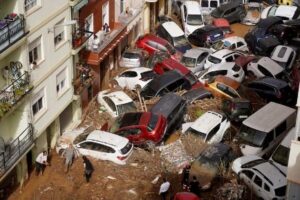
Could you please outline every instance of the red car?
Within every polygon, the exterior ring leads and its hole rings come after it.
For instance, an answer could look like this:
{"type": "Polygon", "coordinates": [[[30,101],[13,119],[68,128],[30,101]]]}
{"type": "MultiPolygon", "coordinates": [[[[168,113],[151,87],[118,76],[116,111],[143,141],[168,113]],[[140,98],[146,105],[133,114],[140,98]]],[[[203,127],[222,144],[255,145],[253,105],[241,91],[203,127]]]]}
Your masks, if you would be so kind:
{"type": "Polygon", "coordinates": [[[150,56],[153,55],[156,51],[167,52],[172,58],[179,61],[182,55],[181,53],[176,51],[176,50],[169,42],[164,39],[151,34],[147,34],[145,35],[140,37],[136,42],[136,47],[139,48],[143,49],[148,52],[150,56]]]}
{"type": "Polygon", "coordinates": [[[193,89],[196,88],[202,87],[203,86],[193,74],[189,69],[177,61],[171,58],[166,58],[168,59],[165,59],[161,62],[156,63],[154,67],[153,66],[153,71],[158,74],[162,74],[167,71],[174,70],[174,69],[178,71],[183,75],[184,75],[187,80],[191,83],[193,89]]]}
{"type": "Polygon", "coordinates": [[[215,18],[217,19],[213,19],[212,24],[213,25],[222,29],[223,31],[224,36],[225,38],[227,37],[234,36],[233,32],[230,27],[230,24],[227,19],[223,18],[215,18]]]}
{"type": "Polygon", "coordinates": [[[126,113],[116,119],[110,130],[112,132],[121,136],[126,137],[135,145],[140,146],[150,144],[156,144],[162,141],[167,126],[167,122],[165,117],[161,115],[154,114],[150,112],[136,112],[132,113],[126,113]]]}
{"type": "Polygon", "coordinates": [[[173,200],[200,200],[200,198],[196,195],[194,193],[188,192],[177,192],[179,193],[175,193],[177,194],[175,195],[173,200]]]}

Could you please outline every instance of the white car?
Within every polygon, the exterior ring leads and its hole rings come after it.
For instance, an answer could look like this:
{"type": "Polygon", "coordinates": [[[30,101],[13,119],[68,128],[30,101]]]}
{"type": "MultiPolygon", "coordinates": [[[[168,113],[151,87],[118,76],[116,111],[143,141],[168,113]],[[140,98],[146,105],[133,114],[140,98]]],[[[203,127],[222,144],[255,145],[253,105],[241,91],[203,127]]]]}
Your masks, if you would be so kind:
{"type": "Polygon", "coordinates": [[[269,200],[277,199],[278,200],[283,200],[287,198],[285,198],[287,183],[286,176],[274,165],[270,162],[263,159],[257,156],[245,156],[238,158],[234,161],[232,165],[232,169],[238,176],[260,199],[269,200]]]}
{"type": "Polygon", "coordinates": [[[244,53],[237,51],[235,51],[227,49],[222,49],[213,53],[208,56],[205,62],[204,67],[206,69],[216,64],[228,62],[234,62],[235,60],[236,59],[242,55],[246,55],[244,53]]]}
{"type": "Polygon", "coordinates": [[[121,88],[127,88],[131,90],[134,90],[139,87],[139,88],[143,88],[146,84],[150,82],[155,75],[155,74],[151,69],[143,67],[138,67],[140,68],[133,68],[125,71],[121,73],[117,76],[114,79],[121,88]]]}
{"type": "Polygon", "coordinates": [[[145,59],[143,58],[147,56],[147,53],[145,51],[134,49],[127,49],[122,55],[119,64],[120,67],[132,68],[141,67],[143,64],[145,59]]]}
{"type": "Polygon", "coordinates": [[[268,57],[260,57],[262,58],[252,60],[247,66],[247,75],[252,76],[259,78],[267,76],[277,78],[282,78],[283,76],[284,68],[283,68],[276,62],[268,57]]]}
{"type": "Polygon", "coordinates": [[[279,5],[271,5],[273,6],[269,6],[264,9],[261,14],[261,19],[266,19],[266,18],[271,16],[275,16],[283,18],[283,20],[286,20],[299,19],[299,14],[300,10],[297,6],[279,5]]]}
{"type": "Polygon", "coordinates": [[[110,92],[109,90],[105,90],[98,93],[97,100],[100,105],[104,107],[104,109],[102,107],[102,110],[104,110],[110,114],[112,117],[116,117],[124,113],[129,112],[135,112],[137,109],[133,101],[125,92],[121,91],[110,92]]]}
{"type": "Polygon", "coordinates": [[[199,71],[202,70],[203,70],[205,61],[206,59],[212,52],[211,50],[207,48],[203,48],[199,47],[200,48],[194,48],[186,51],[183,55],[180,62],[184,65],[190,70],[194,73],[199,71]]]}
{"type": "Polygon", "coordinates": [[[292,48],[288,46],[281,45],[277,45],[279,46],[276,46],[272,53],[271,52],[270,58],[278,63],[280,66],[289,71],[291,70],[293,65],[296,58],[296,51],[292,48]]]}
{"type": "Polygon", "coordinates": [[[245,42],[244,38],[237,36],[230,36],[232,37],[225,38],[222,40],[212,45],[210,49],[214,52],[219,50],[224,49],[237,50],[245,52],[249,52],[249,50],[246,41],[245,42]]]}
{"type": "Polygon", "coordinates": [[[216,112],[212,111],[208,111],[202,115],[194,122],[190,122],[182,124],[182,132],[185,133],[192,133],[200,137],[206,142],[210,144],[217,143],[221,142],[226,131],[230,126],[230,123],[228,119],[224,116],[216,112]]]}
{"type": "Polygon", "coordinates": [[[263,4],[262,3],[254,2],[250,2],[245,5],[247,8],[247,12],[246,16],[241,22],[242,24],[249,25],[255,25],[259,22],[261,13],[263,8],[263,4]]]}
{"type": "Polygon", "coordinates": [[[94,130],[91,132],[86,129],[82,128],[80,129],[76,129],[72,131],[64,133],[58,140],[56,147],[56,151],[60,154],[67,148],[69,144],[72,144],[77,152],[81,155],[90,156],[96,159],[102,160],[106,160],[111,161],[117,164],[123,165],[126,164],[127,159],[129,158],[133,151],[133,144],[129,142],[127,138],[111,133],[103,131],[98,130],[94,130]]]}
{"type": "Polygon", "coordinates": [[[212,78],[219,75],[225,76],[230,78],[240,83],[243,81],[245,74],[244,70],[233,62],[227,62],[229,63],[225,63],[217,64],[195,75],[197,76],[199,81],[204,84],[212,78]]]}
{"type": "Polygon", "coordinates": [[[200,9],[200,5],[199,2],[195,1],[184,1],[182,5],[181,6],[181,17],[185,34],[186,37],[197,29],[200,28],[204,27],[204,20],[200,9]]]}

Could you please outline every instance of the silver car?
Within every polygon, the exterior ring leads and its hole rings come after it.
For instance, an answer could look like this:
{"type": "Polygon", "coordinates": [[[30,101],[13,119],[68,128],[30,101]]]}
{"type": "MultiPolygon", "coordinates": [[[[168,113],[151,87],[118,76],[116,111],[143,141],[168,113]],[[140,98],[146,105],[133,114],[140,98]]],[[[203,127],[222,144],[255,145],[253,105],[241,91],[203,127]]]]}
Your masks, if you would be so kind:
{"type": "Polygon", "coordinates": [[[121,66],[119,67],[134,68],[143,66],[145,59],[145,58],[147,55],[148,54],[144,51],[136,49],[128,49],[126,50],[125,50],[121,57],[119,64],[121,66]]]}
{"type": "Polygon", "coordinates": [[[194,48],[189,50],[185,53],[184,53],[181,59],[181,63],[194,73],[200,71],[204,69],[204,64],[206,59],[212,52],[212,50],[205,48],[194,48]]]}

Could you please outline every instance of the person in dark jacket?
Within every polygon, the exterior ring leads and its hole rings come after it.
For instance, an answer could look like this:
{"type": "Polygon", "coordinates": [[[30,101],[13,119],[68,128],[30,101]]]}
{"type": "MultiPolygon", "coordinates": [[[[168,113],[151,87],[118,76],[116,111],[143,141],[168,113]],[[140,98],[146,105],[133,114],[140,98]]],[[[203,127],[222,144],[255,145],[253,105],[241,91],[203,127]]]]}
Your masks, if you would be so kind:
{"type": "Polygon", "coordinates": [[[193,176],[192,181],[190,183],[190,192],[195,193],[193,194],[199,195],[200,190],[199,189],[199,182],[196,177],[197,176],[193,176]]]}
{"type": "Polygon", "coordinates": [[[189,189],[189,179],[190,169],[190,165],[188,165],[184,167],[183,170],[182,185],[184,191],[188,191],[189,189]]]}
{"type": "Polygon", "coordinates": [[[88,183],[91,177],[94,170],[93,166],[89,159],[85,156],[81,157],[83,158],[84,169],[84,173],[86,180],[87,184],[88,183]]]}

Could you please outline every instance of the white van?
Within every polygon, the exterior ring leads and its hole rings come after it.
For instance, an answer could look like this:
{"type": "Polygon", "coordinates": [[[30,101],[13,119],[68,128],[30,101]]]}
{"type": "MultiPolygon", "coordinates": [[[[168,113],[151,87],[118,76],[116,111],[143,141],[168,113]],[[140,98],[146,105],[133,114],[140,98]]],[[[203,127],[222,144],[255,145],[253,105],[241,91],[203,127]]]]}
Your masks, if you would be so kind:
{"type": "Polygon", "coordinates": [[[199,1],[201,8],[202,14],[205,15],[209,15],[214,9],[218,7],[222,4],[228,2],[227,0],[201,0],[199,1]]]}
{"type": "Polygon", "coordinates": [[[296,110],[292,108],[276,103],[271,102],[266,105],[257,111],[245,120],[243,122],[238,134],[238,139],[240,143],[240,148],[243,155],[255,155],[259,156],[268,155],[285,136],[288,131],[295,125],[296,115],[296,110]]]}
{"type": "Polygon", "coordinates": [[[288,133],[280,144],[273,153],[269,160],[273,162],[283,173],[287,174],[287,169],[289,157],[291,142],[295,137],[295,127],[294,126],[288,133]]]}
{"type": "Polygon", "coordinates": [[[181,13],[182,25],[184,29],[185,36],[187,37],[189,34],[193,33],[196,29],[204,27],[204,20],[200,9],[200,5],[198,2],[194,1],[185,1],[181,6],[181,13]]]}

